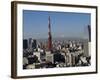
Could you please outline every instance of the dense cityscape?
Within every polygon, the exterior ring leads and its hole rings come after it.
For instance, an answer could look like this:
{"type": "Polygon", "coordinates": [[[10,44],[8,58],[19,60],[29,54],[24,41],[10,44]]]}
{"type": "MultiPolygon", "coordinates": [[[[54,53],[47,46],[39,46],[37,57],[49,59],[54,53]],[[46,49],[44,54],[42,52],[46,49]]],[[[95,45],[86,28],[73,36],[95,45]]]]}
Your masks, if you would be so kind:
{"type": "MultiPolygon", "coordinates": [[[[42,40],[31,38],[27,39],[23,39],[23,69],[33,69],[48,68],[69,67],[73,67],[86,66],[90,66],[91,64],[91,58],[89,50],[89,46],[90,40],[86,39],[65,39],[67,38],[61,39],[60,38],[54,39],[52,36],[51,29],[50,16],[49,19],[48,30],[49,28],[48,37],[47,39],[40,39],[42,40]]],[[[90,27],[89,25],[88,28],[90,27]]]]}

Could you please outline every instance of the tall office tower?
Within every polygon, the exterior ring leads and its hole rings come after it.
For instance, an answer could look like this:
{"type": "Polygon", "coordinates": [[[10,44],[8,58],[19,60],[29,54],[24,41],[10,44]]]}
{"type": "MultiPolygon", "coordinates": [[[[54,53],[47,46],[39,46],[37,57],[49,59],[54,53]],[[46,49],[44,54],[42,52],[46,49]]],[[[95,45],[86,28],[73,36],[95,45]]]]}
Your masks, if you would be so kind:
{"type": "Polygon", "coordinates": [[[51,29],[50,16],[49,17],[48,22],[49,20],[48,27],[49,30],[48,35],[48,50],[51,50],[52,48],[52,40],[51,29]]]}
{"type": "Polygon", "coordinates": [[[32,48],[35,49],[37,48],[37,41],[34,39],[32,43],[32,48]]]}
{"type": "Polygon", "coordinates": [[[33,43],[32,38],[29,38],[28,43],[28,48],[32,48],[32,41],[33,43]]]}
{"type": "Polygon", "coordinates": [[[89,37],[88,48],[89,49],[88,52],[89,53],[88,56],[91,56],[91,27],[92,26],[88,25],[88,33],[89,37]]]}
{"type": "Polygon", "coordinates": [[[86,42],[84,42],[84,56],[91,56],[91,26],[89,25],[87,25],[88,37],[88,41],[86,42]]]}
{"type": "Polygon", "coordinates": [[[27,49],[28,47],[28,41],[29,40],[25,39],[23,41],[23,49],[27,49]]]}

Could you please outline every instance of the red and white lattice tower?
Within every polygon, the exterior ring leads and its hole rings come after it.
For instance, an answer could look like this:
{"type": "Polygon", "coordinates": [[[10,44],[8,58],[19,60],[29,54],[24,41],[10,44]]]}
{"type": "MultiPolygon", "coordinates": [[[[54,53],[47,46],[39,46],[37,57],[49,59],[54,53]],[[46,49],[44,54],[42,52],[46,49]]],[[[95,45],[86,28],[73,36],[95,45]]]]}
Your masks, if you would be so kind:
{"type": "Polygon", "coordinates": [[[49,15],[48,22],[48,27],[49,31],[48,34],[48,50],[51,50],[52,48],[52,41],[51,28],[51,22],[50,17],[49,15]]]}

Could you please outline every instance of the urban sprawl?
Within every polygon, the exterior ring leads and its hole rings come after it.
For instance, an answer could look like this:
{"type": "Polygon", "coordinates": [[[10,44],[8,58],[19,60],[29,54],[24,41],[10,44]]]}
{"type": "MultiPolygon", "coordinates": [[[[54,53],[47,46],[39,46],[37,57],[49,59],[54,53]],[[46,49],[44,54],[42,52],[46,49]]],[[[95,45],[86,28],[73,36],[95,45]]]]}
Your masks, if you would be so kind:
{"type": "Polygon", "coordinates": [[[51,33],[50,17],[49,16],[49,20],[48,29],[49,29],[47,41],[46,39],[41,40],[29,38],[30,39],[24,39],[23,42],[23,69],[33,69],[50,68],[57,68],[61,67],[59,68],[66,67],[75,67],[86,66],[90,66],[91,64],[91,58],[89,50],[89,45],[90,41],[88,40],[80,39],[82,40],[67,39],[63,39],[57,38],[59,39],[53,39],[51,33]]]}

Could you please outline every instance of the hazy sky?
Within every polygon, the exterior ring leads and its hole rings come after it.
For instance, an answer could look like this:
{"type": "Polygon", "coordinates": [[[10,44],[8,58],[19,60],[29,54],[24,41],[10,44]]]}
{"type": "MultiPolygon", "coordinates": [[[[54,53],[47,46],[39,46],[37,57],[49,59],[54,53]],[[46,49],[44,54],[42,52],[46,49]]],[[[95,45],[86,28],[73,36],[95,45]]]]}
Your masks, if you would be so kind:
{"type": "Polygon", "coordinates": [[[40,38],[48,38],[48,18],[50,15],[51,22],[51,26],[52,36],[53,38],[62,37],[71,37],[86,38],[88,37],[87,26],[88,25],[92,24],[90,22],[91,15],[87,13],[79,13],[63,12],[59,12],[43,11],[35,11],[27,10],[23,10],[23,31],[24,39],[27,38],[39,39],[40,38]]]}

